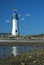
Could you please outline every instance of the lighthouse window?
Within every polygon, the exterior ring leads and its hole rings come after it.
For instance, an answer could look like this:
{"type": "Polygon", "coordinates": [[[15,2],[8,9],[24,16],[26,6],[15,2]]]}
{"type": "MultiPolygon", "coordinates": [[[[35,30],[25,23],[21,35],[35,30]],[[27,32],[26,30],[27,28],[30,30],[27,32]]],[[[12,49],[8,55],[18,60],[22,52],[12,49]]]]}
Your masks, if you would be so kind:
{"type": "Polygon", "coordinates": [[[17,30],[16,31],[17,33],[17,30]]]}

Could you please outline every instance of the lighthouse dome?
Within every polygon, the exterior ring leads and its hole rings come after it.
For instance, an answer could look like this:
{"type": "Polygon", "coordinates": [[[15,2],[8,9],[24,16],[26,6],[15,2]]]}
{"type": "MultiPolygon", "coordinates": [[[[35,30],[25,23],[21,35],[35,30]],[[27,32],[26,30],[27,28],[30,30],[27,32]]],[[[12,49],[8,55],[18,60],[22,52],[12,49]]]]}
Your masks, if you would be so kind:
{"type": "Polygon", "coordinates": [[[16,13],[13,14],[13,19],[17,19],[18,21],[18,14],[16,13]]]}

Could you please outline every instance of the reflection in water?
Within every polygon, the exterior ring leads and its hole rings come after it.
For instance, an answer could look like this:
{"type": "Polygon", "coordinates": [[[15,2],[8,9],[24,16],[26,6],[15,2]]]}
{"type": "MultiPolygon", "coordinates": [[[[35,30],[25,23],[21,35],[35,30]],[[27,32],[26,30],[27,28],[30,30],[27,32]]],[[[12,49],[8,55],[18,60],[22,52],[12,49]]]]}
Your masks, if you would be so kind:
{"type": "Polygon", "coordinates": [[[17,47],[13,46],[0,46],[0,57],[7,57],[11,55],[12,54],[16,56],[16,55],[21,54],[26,52],[30,52],[31,54],[32,51],[36,51],[41,49],[44,48],[44,46],[15,46],[17,47]]]}
{"type": "Polygon", "coordinates": [[[12,49],[11,53],[16,56],[17,54],[17,47],[13,46],[15,47],[12,47],[12,49]]]}

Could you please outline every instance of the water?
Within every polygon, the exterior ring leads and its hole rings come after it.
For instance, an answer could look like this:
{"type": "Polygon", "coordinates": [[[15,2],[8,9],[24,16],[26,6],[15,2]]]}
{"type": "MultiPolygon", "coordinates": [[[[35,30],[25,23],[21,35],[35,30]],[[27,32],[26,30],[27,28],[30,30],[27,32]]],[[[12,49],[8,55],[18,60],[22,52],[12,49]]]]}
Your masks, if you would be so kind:
{"type": "Polygon", "coordinates": [[[41,49],[44,48],[44,46],[37,46],[33,45],[35,46],[15,46],[17,47],[13,46],[0,46],[0,58],[7,57],[11,55],[12,54],[16,56],[16,55],[21,54],[27,52],[31,53],[32,51],[36,51],[41,49]]]}

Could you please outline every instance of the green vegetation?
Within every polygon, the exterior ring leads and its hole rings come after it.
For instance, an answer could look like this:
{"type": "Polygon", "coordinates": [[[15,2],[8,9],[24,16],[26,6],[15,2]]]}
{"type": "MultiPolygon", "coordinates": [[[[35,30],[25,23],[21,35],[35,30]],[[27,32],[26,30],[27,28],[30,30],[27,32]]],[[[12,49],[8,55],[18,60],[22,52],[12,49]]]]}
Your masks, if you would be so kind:
{"type": "Polygon", "coordinates": [[[20,38],[25,39],[32,39],[33,37],[36,38],[40,38],[44,37],[44,34],[40,34],[36,35],[31,35],[19,36],[15,36],[7,35],[9,36],[4,35],[6,36],[0,36],[0,40],[3,39],[3,40],[8,39],[9,41],[9,39],[13,40],[17,38],[22,39],[20,38]]]}
{"type": "Polygon", "coordinates": [[[3,36],[5,37],[0,37],[0,41],[2,38],[4,40],[9,39],[7,40],[12,39],[10,40],[19,39],[30,39],[32,37],[30,36],[3,36]]]}
{"type": "Polygon", "coordinates": [[[4,59],[0,59],[0,65],[44,65],[44,49],[38,51],[37,52],[27,53],[15,56],[12,55],[7,58],[4,59]]]}

